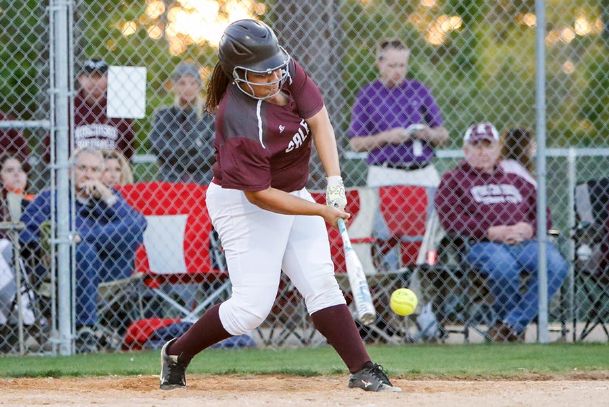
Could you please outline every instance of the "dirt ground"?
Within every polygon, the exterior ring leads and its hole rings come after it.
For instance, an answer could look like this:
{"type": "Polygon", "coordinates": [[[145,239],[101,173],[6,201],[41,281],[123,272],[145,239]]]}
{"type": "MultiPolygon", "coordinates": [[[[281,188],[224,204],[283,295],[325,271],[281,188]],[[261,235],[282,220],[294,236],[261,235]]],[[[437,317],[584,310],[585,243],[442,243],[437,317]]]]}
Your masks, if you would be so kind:
{"type": "Polygon", "coordinates": [[[340,376],[306,378],[289,376],[190,376],[187,389],[164,391],[158,390],[158,378],[154,376],[88,378],[42,378],[0,379],[1,394],[0,405],[5,406],[167,406],[178,407],[201,406],[243,407],[248,406],[407,406],[482,406],[486,407],[505,406],[609,406],[609,371],[590,374],[576,374],[558,377],[546,376],[525,376],[512,380],[442,380],[418,378],[414,380],[398,379],[393,382],[402,388],[403,393],[387,393],[375,394],[346,388],[346,377],[340,376]]]}

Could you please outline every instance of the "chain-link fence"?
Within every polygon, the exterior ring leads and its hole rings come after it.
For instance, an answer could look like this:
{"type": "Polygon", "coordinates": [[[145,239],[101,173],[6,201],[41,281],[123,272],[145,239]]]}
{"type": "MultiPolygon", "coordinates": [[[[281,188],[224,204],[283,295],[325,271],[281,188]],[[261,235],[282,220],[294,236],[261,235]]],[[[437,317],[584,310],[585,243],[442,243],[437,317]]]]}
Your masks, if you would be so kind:
{"type": "MultiPolygon", "coordinates": [[[[547,272],[550,340],[607,340],[609,292],[607,230],[609,87],[609,5],[597,0],[545,1],[545,112],[536,104],[537,74],[536,34],[538,18],[534,1],[378,1],[372,0],[310,1],[201,0],[1,1],[0,134],[2,152],[3,214],[0,267],[0,352],[55,352],[59,349],[81,352],[155,347],[181,332],[210,306],[231,296],[220,239],[212,229],[204,199],[212,175],[214,116],[204,111],[205,86],[217,60],[217,43],[227,23],[242,18],[257,18],[271,25],[285,49],[304,67],[322,91],[338,141],[343,177],[348,188],[349,232],[367,275],[379,318],[370,326],[357,325],[365,341],[390,343],[535,340],[538,315],[537,199],[546,198],[548,209],[547,272]],[[412,316],[402,318],[389,311],[389,296],[398,287],[411,287],[419,296],[419,306],[412,316]],[[546,146],[535,147],[538,113],[546,114],[546,146]],[[545,188],[536,188],[536,156],[546,157],[545,188]],[[61,154],[65,142],[77,153],[69,163],[70,183],[64,182],[68,164],[61,154]],[[61,88],[61,59],[66,63],[70,84],[61,88]],[[67,129],[57,113],[68,98],[67,129]]],[[[323,342],[309,319],[303,301],[289,279],[282,277],[272,313],[256,331],[221,346],[277,346],[323,342]]],[[[352,302],[340,237],[334,227],[328,230],[338,283],[352,302]]],[[[309,184],[315,199],[324,203],[325,173],[314,153],[309,184]]]]}

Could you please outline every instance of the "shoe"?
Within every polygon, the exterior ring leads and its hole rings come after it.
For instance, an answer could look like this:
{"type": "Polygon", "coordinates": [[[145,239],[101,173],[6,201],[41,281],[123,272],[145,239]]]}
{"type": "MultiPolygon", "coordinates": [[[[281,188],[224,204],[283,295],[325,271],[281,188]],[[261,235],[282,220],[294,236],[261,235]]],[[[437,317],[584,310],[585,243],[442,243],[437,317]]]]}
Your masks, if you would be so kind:
{"type": "Polygon", "coordinates": [[[187,363],[181,363],[178,355],[168,355],[167,350],[168,346],[177,340],[175,338],[165,343],[161,350],[161,364],[160,385],[160,389],[167,390],[186,387],[185,371],[187,367],[187,363]]]}
{"type": "Polygon", "coordinates": [[[490,328],[487,333],[488,337],[494,342],[515,342],[524,341],[524,332],[520,334],[513,329],[508,325],[502,322],[498,322],[490,328]]]}
{"type": "Polygon", "coordinates": [[[359,371],[351,375],[349,380],[348,387],[351,388],[359,388],[367,391],[382,392],[380,391],[395,392],[401,392],[401,389],[392,385],[385,372],[382,366],[374,363],[371,363],[359,371]]]}

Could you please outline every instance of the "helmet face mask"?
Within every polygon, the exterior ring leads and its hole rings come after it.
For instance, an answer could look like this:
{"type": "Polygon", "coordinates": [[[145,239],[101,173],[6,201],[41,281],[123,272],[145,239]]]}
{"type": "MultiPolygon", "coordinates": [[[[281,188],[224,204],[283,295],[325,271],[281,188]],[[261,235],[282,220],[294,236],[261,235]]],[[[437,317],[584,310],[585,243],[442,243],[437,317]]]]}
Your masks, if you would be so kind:
{"type": "Polygon", "coordinates": [[[285,57],[284,62],[279,65],[263,70],[254,69],[243,66],[236,66],[233,68],[232,77],[233,81],[237,84],[238,88],[247,95],[253,98],[262,100],[270,98],[274,96],[280,92],[282,87],[286,81],[292,82],[289,72],[289,68],[290,56],[283,48],[279,46],[285,57]],[[248,74],[251,73],[261,75],[269,74],[280,69],[280,74],[278,79],[273,80],[266,82],[255,82],[248,79],[248,74]],[[277,84],[277,90],[264,96],[256,96],[252,86],[267,87],[272,87],[277,84]]]}
{"type": "Polygon", "coordinates": [[[286,80],[290,80],[288,65],[290,61],[290,55],[279,44],[274,32],[265,24],[256,20],[246,19],[231,23],[225,30],[219,45],[219,57],[221,66],[225,74],[231,78],[238,86],[240,90],[249,96],[258,99],[267,99],[277,94],[286,80]],[[249,73],[261,75],[266,75],[281,69],[281,74],[279,78],[265,83],[255,82],[248,77],[249,73]],[[253,86],[270,87],[277,85],[277,92],[262,97],[256,96],[253,90],[253,86]]]}

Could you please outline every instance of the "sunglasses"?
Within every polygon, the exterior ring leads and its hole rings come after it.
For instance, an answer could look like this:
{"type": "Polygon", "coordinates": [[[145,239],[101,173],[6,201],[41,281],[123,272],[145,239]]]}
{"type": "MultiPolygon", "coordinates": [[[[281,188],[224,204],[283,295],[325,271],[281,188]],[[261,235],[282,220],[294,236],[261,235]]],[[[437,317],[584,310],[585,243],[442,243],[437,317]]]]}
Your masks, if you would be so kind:
{"type": "Polygon", "coordinates": [[[83,65],[83,70],[90,73],[96,71],[104,73],[108,70],[108,67],[107,63],[103,60],[91,59],[93,60],[87,60],[83,65]]]}
{"type": "Polygon", "coordinates": [[[406,49],[406,48],[402,41],[395,39],[391,39],[393,40],[384,40],[380,42],[379,46],[381,50],[384,50],[388,48],[401,49],[406,49]]]}

